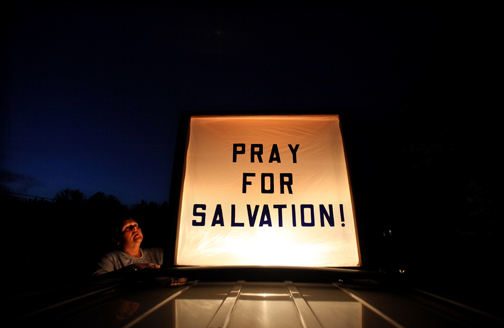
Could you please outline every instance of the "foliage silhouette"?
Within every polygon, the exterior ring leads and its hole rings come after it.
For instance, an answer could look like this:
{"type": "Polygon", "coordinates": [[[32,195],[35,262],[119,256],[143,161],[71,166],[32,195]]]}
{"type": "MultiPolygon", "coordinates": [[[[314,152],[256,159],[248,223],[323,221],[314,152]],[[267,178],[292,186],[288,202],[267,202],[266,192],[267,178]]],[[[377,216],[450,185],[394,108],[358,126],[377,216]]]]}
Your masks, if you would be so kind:
{"type": "Polygon", "coordinates": [[[79,190],[66,189],[57,193],[53,200],[17,197],[4,187],[0,196],[0,205],[5,213],[2,219],[9,231],[8,242],[15,258],[19,259],[11,273],[13,279],[27,281],[22,286],[28,290],[36,286],[56,284],[89,278],[95,268],[95,264],[102,255],[114,247],[112,240],[112,229],[117,220],[125,216],[134,216],[140,220],[145,236],[144,247],[163,247],[172,253],[171,242],[165,237],[173,234],[166,231],[171,229],[171,219],[167,219],[168,203],[159,204],[145,201],[129,207],[122,204],[117,197],[99,191],[88,198],[79,190]]]}

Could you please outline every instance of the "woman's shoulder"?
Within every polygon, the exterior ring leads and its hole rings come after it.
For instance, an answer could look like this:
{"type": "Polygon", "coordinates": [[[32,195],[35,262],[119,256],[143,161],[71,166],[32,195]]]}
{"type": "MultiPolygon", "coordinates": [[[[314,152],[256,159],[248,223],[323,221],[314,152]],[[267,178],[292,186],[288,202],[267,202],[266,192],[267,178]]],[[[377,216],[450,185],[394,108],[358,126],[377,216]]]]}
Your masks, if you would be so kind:
{"type": "Polygon", "coordinates": [[[111,250],[105,253],[102,258],[105,259],[109,259],[118,258],[122,256],[124,256],[125,253],[123,251],[116,249],[112,250],[111,250]]]}
{"type": "Polygon", "coordinates": [[[165,249],[157,247],[152,247],[154,248],[142,248],[142,251],[146,253],[155,254],[163,254],[165,249]]]}

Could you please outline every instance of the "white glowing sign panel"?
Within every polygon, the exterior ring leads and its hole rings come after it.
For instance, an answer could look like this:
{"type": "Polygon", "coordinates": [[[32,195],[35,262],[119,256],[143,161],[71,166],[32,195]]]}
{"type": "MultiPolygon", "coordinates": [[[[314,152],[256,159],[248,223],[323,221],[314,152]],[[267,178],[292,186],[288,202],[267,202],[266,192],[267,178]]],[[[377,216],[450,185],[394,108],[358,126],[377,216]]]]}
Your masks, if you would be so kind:
{"type": "Polygon", "coordinates": [[[313,267],[360,266],[360,256],[350,187],[338,115],[279,115],[275,116],[197,116],[191,117],[180,206],[175,264],[198,266],[308,266],[313,267]]]}

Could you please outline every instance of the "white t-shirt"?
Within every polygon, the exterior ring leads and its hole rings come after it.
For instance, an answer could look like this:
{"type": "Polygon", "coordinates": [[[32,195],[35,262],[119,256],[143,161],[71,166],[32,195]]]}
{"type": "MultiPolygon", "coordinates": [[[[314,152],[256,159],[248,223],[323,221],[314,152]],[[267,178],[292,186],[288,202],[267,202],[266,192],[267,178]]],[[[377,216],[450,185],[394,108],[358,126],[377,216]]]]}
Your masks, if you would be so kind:
{"type": "Polygon", "coordinates": [[[141,257],[137,258],[130,255],[123,251],[119,250],[112,251],[106,254],[98,263],[98,269],[94,273],[94,275],[99,275],[118,270],[122,269],[136,263],[153,263],[157,264],[161,266],[163,263],[163,248],[150,248],[144,249],[140,248],[141,257]]]}

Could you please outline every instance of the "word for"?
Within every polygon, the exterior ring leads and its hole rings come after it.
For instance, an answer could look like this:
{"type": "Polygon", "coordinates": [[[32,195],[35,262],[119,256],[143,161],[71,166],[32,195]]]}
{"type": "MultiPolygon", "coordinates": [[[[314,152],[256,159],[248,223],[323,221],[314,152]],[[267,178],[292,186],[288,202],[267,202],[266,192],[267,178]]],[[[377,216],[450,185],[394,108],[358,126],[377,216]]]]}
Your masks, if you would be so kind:
{"type": "MultiPolygon", "coordinates": [[[[274,185],[274,173],[261,173],[261,193],[274,193],[275,190],[274,185]]],[[[285,193],[285,189],[288,189],[288,193],[292,195],[292,188],[293,180],[292,173],[280,173],[279,177],[280,191],[281,195],[285,193]]],[[[243,173],[242,186],[242,193],[247,193],[247,185],[252,185],[252,181],[247,178],[252,178],[257,175],[254,173],[243,173]]]]}
{"type": "MultiPolygon", "coordinates": [[[[325,205],[320,204],[317,211],[317,206],[310,204],[302,204],[297,208],[296,204],[291,204],[289,210],[287,204],[277,204],[271,205],[272,211],[269,205],[254,205],[246,204],[247,217],[239,219],[236,216],[236,204],[231,204],[229,211],[225,215],[221,204],[217,204],[210,214],[207,221],[207,208],[206,204],[194,204],[192,226],[196,227],[209,225],[213,227],[217,226],[246,227],[255,227],[256,223],[258,227],[266,226],[271,227],[274,225],[278,227],[284,227],[284,214],[291,217],[292,227],[297,227],[299,222],[301,227],[314,227],[318,221],[320,226],[324,227],[326,223],[333,228],[335,224],[335,217],[333,209],[333,204],[325,205]]],[[[345,226],[345,219],[344,215],[343,204],[339,204],[339,210],[341,226],[345,226]]]]}

